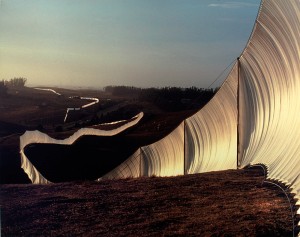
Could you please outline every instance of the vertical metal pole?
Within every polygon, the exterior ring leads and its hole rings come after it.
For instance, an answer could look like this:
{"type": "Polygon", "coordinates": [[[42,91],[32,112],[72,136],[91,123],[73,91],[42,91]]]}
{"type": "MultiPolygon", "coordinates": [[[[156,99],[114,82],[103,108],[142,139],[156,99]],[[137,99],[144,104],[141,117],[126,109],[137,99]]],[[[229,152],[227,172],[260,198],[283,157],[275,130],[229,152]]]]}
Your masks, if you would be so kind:
{"type": "Polygon", "coordinates": [[[185,176],[186,172],[186,163],[185,159],[186,151],[186,146],[185,148],[186,144],[186,138],[185,134],[186,126],[186,122],[184,119],[183,123],[184,121],[184,130],[183,128],[184,132],[183,130],[184,134],[184,137],[183,141],[184,145],[183,143],[184,149],[183,153],[184,152],[183,162],[184,162],[183,166],[184,172],[183,173],[185,176]]]}
{"type": "Polygon", "coordinates": [[[237,170],[239,167],[239,146],[240,142],[239,139],[240,141],[239,134],[239,107],[240,91],[240,57],[238,57],[237,60],[237,170]]]}
{"type": "Polygon", "coordinates": [[[139,150],[140,154],[140,177],[142,177],[142,153],[141,155],[142,151],[140,146],[139,150]]]}

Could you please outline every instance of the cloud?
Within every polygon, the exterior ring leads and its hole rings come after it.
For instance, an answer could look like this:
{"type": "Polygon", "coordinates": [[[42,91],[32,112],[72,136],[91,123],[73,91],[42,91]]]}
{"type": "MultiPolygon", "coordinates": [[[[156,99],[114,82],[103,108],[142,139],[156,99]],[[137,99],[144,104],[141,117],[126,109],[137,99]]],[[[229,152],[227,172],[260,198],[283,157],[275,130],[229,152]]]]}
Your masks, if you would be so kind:
{"type": "Polygon", "coordinates": [[[252,3],[236,2],[226,2],[224,3],[218,3],[210,4],[207,6],[212,7],[217,7],[230,9],[235,8],[253,7],[257,7],[259,5],[252,3]]]}

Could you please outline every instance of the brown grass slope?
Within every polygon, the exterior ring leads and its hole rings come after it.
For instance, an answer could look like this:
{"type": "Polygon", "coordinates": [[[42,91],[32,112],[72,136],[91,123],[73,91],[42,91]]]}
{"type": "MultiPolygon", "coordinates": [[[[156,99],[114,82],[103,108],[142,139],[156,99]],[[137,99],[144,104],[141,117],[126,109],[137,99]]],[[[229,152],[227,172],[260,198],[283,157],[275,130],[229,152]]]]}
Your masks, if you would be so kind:
{"type": "Polygon", "coordinates": [[[261,170],[251,169],[253,170],[237,170],[164,178],[147,178],[92,182],[77,182],[48,185],[1,185],[2,236],[292,236],[292,224],[288,201],[278,188],[261,184],[264,179],[261,170]]]}
{"type": "MultiPolygon", "coordinates": [[[[237,170],[168,178],[147,178],[96,182],[86,181],[55,184],[47,186],[35,185],[4,185],[0,186],[1,210],[1,236],[169,236],[291,236],[292,224],[288,203],[281,191],[271,186],[262,185],[263,176],[259,170],[237,170]]],[[[73,134],[72,125],[67,125],[62,133],[56,133],[56,127],[63,119],[67,106],[81,106],[82,100],[68,100],[68,95],[78,95],[79,92],[65,90],[60,92],[66,96],[60,96],[27,88],[9,91],[9,97],[0,100],[0,183],[29,183],[29,179],[20,167],[19,137],[26,129],[35,129],[42,125],[44,130],[53,137],[61,138],[73,134]]],[[[145,116],[139,125],[113,138],[96,138],[87,136],[78,140],[74,147],[84,151],[88,148],[94,151],[90,154],[101,154],[100,158],[109,154],[113,161],[120,162],[138,147],[151,143],[163,137],[171,131],[185,118],[191,115],[195,111],[187,111],[167,113],[150,104],[132,101],[114,113],[114,119],[118,120],[118,116],[129,118],[128,114],[141,110],[145,112],[145,116]],[[112,157],[117,142],[123,147],[112,157]],[[94,149],[101,151],[97,153],[94,149]]],[[[85,153],[76,157],[80,172],[74,172],[75,176],[63,169],[61,173],[54,167],[53,172],[60,181],[79,179],[93,179],[99,175],[99,167],[96,167],[94,174],[88,167],[86,174],[82,172],[83,165],[90,165],[85,153]]],[[[46,159],[38,159],[41,154],[45,154],[45,147],[40,151],[41,146],[37,146],[30,153],[37,153],[30,159],[38,161],[41,169],[50,170],[46,159]]],[[[84,91],[83,96],[100,97],[99,92],[84,91]]],[[[74,154],[75,148],[70,153],[74,163],[74,154]]],[[[67,168],[71,162],[66,162],[67,168]]],[[[107,95],[101,95],[105,99],[107,95]]]]}

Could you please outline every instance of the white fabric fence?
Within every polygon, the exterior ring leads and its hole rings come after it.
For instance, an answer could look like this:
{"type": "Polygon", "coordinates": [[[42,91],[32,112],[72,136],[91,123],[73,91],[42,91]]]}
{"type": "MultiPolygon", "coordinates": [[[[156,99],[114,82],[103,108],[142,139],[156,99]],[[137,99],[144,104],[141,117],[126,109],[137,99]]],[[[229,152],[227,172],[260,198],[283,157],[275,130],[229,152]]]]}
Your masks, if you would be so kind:
{"type": "MultiPolygon", "coordinates": [[[[183,131],[178,132],[178,128],[160,141],[149,146],[143,147],[129,159],[133,162],[133,157],[138,164],[134,165],[137,172],[132,177],[157,175],[162,176],[176,175],[181,174],[180,170],[189,174],[218,170],[241,168],[253,164],[265,164],[268,171],[267,176],[269,180],[279,181],[289,186],[296,195],[297,204],[300,205],[300,102],[299,98],[300,92],[300,0],[263,0],[260,9],[252,34],[245,49],[226,80],[214,98],[200,111],[184,121],[183,131]]],[[[118,167],[102,178],[125,178],[133,174],[129,172],[120,173],[118,167]]],[[[126,163],[126,169],[131,171],[130,164],[127,160],[121,167],[126,163]]]]}
{"type": "Polygon", "coordinates": [[[71,136],[65,139],[61,140],[52,138],[46,134],[38,131],[26,131],[20,138],[20,146],[21,162],[21,166],[30,179],[34,184],[46,184],[51,182],[44,177],[32,164],[26,156],[24,152],[24,149],[27,145],[35,143],[52,144],[59,144],[70,145],[74,143],[78,139],[83,136],[87,135],[102,136],[112,136],[117,134],[137,124],[143,117],[143,113],[139,113],[139,114],[135,116],[132,120],[125,124],[115,129],[109,130],[103,130],[92,128],[82,128],[77,131],[71,136]]]}
{"type": "MultiPolygon", "coordinates": [[[[101,178],[121,178],[147,176],[168,176],[197,173],[218,170],[242,168],[248,165],[263,164],[268,168],[267,179],[284,183],[291,188],[300,206],[300,104],[300,0],[263,0],[259,12],[252,34],[245,49],[222,86],[213,99],[200,111],[186,120],[167,136],[159,141],[148,146],[141,147],[125,162],[101,178]]],[[[29,170],[27,163],[21,165],[29,170]]]]}

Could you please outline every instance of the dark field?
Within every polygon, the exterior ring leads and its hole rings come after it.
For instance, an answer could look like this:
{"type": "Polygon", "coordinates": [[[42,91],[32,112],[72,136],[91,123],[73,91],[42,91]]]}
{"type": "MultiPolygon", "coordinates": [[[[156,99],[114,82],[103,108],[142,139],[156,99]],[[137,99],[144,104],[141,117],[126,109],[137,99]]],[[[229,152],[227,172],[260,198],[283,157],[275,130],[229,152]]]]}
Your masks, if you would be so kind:
{"type": "Polygon", "coordinates": [[[258,169],[250,170],[235,170],[166,178],[148,178],[93,182],[76,182],[47,185],[1,185],[2,236],[292,236],[292,224],[288,201],[278,188],[262,183],[264,179],[262,171],[258,169]]]}
{"type": "MultiPolygon", "coordinates": [[[[126,97],[121,97],[98,91],[79,91],[60,89],[54,89],[63,94],[62,97],[46,91],[40,91],[24,87],[26,88],[10,88],[8,96],[0,99],[0,183],[6,184],[11,183],[29,183],[27,176],[20,167],[19,138],[26,130],[39,130],[55,138],[61,139],[69,137],[80,128],[112,121],[129,119],[143,110],[144,116],[138,125],[116,136],[110,137],[95,137],[85,136],[78,140],[70,150],[68,146],[48,145],[29,145],[25,150],[30,156],[31,161],[42,171],[49,172],[44,175],[54,182],[60,181],[62,182],[76,180],[93,180],[100,177],[126,159],[137,149],[141,146],[151,144],[169,133],[187,117],[196,112],[196,110],[186,110],[171,112],[165,111],[153,103],[145,101],[141,102],[131,95],[126,97]],[[70,99],[69,96],[81,96],[96,97],[100,99],[100,103],[80,111],[76,114],[71,115],[67,123],[63,123],[67,107],[77,107],[87,103],[77,99],[70,99]],[[69,167],[71,160],[74,167],[69,167]],[[42,160],[40,154],[45,154],[42,160]],[[105,165],[102,161],[110,162],[105,165]],[[63,158],[65,153],[67,158],[63,158]],[[68,168],[69,172],[64,172],[68,168]],[[94,158],[97,153],[97,159],[94,158]]],[[[110,129],[109,126],[102,126],[101,129],[110,129]]]]}
{"type": "MultiPolygon", "coordinates": [[[[139,147],[155,142],[170,132],[184,120],[199,109],[193,106],[177,111],[167,111],[158,106],[158,102],[140,101],[130,95],[122,97],[97,91],[80,91],[56,89],[65,96],[58,96],[49,92],[37,91],[30,88],[10,88],[8,96],[0,99],[0,160],[1,236],[292,236],[292,219],[288,200],[278,187],[262,182],[265,178],[261,169],[235,170],[166,178],[146,178],[96,182],[92,181],[119,164],[139,147]],[[19,138],[25,131],[38,129],[58,139],[68,137],[81,127],[118,120],[129,119],[141,111],[146,115],[137,125],[116,136],[110,137],[97,137],[85,136],[76,141],[71,149],[55,145],[32,144],[25,148],[25,152],[29,155],[31,160],[51,180],[63,183],[48,185],[31,185],[27,176],[20,167],[19,138]],[[64,124],[63,120],[67,107],[82,106],[85,102],[68,98],[68,96],[86,96],[100,98],[100,104],[76,114],[71,114],[68,122],[64,124]],[[97,161],[99,157],[105,164],[97,161]]],[[[165,106],[172,102],[166,100],[165,106]]],[[[102,130],[110,127],[101,126],[102,130]]],[[[178,103],[173,101],[173,105],[178,103]]]]}

